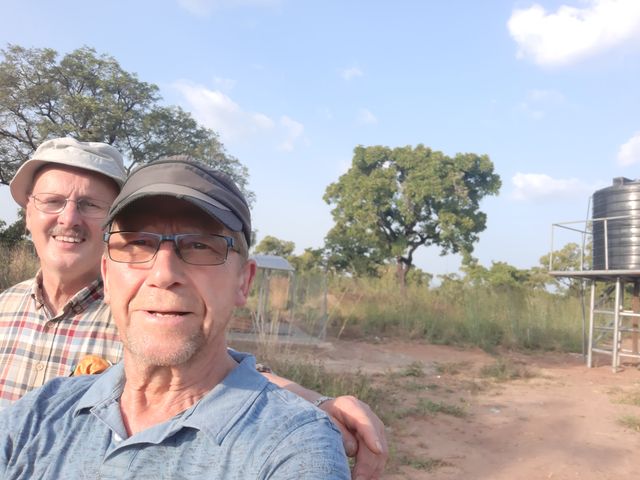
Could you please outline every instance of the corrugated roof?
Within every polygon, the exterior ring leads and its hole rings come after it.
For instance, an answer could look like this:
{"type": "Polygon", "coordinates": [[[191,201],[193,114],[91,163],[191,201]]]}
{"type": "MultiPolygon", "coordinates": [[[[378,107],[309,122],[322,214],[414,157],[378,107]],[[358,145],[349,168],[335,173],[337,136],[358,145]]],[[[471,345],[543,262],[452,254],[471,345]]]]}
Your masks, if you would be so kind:
{"type": "Polygon", "coordinates": [[[258,267],[266,269],[288,271],[293,271],[295,270],[291,264],[284,258],[280,256],[272,255],[255,254],[251,256],[256,262],[258,267]]]}

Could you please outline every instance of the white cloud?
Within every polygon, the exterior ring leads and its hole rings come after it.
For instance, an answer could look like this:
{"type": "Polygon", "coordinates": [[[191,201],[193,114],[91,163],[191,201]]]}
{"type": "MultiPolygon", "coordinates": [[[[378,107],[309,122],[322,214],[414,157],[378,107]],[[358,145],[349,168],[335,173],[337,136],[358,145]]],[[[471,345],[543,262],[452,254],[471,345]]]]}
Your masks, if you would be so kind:
{"type": "Polygon", "coordinates": [[[280,5],[281,0],[177,0],[178,5],[194,15],[205,17],[209,15],[213,12],[220,9],[240,7],[268,7],[280,5]]]}
{"type": "Polygon", "coordinates": [[[515,200],[525,201],[536,200],[565,198],[588,195],[596,188],[574,178],[566,179],[555,179],[546,174],[524,173],[516,173],[512,178],[513,189],[512,196],[515,200]]]}
{"type": "Polygon", "coordinates": [[[377,118],[372,112],[365,108],[362,108],[358,113],[357,120],[359,124],[374,124],[378,123],[378,119],[377,118]]]}
{"type": "Polygon", "coordinates": [[[279,123],[283,126],[287,133],[285,140],[281,143],[279,147],[281,150],[289,152],[294,150],[295,142],[300,138],[301,138],[304,132],[304,126],[300,123],[292,119],[287,116],[282,116],[279,123]]]}
{"type": "Polygon", "coordinates": [[[564,96],[559,92],[554,90],[534,89],[527,92],[526,98],[518,105],[519,109],[529,116],[537,120],[544,118],[547,110],[548,110],[565,102],[564,96]]]}
{"type": "Polygon", "coordinates": [[[347,81],[357,77],[363,76],[363,72],[357,67],[351,67],[349,68],[343,69],[341,72],[341,76],[347,81]]]}
{"type": "Polygon", "coordinates": [[[198,122],[218,133],[225,144],[255,138],[268,132],[269,139],[276,142],[279,148],[286,151],[292,151],[303,136],[304,128],[302,124],[287,116],[282,116],[278,123],[264,113],[254,112],[244,109],[228,96],[218,90],[212,90],[200,85],[181,80],[172,85],[183,95],[186,110],[190,111],[198,122]]]}
{"type": "Polygon", "coordinates": [[[526,9],[515,9],[507,23],[510,34],[518,45],[517,58],[532,58],[538,65],[563,65],[611,48],[640,35],[640,0],[585,0],[583,8],[561,5],[555,13],[548,12],[541,6],[536,4],[526,9]]]}
{"type": "Polygon", "coordinates": [[[620,146],[617,157],[617,161],[619,165],[624,167],[634,165],[640,163],[640,132],[636,132],[626,143],[620,146]]]}

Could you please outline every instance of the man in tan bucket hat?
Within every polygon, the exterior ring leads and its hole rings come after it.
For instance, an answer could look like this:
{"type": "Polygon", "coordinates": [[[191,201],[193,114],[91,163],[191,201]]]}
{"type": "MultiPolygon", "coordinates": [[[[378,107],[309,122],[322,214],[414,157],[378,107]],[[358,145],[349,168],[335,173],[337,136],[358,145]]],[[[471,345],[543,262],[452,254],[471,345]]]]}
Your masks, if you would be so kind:
{"type": "MultiPolygon", "coordinates": [[[[103,222],[126,177],[122,156],[116,149],[103,143],[78,141],[71,138],[60,138],[44,142],[27,162],[21,166],[10,185],[13,198],[26,209],[26,222],[40,261],[40,269],[35,278],[19,283],[0,294],[0,408],[7,406],[31,389],[57,376],[68,376],[83,357],[90,354],[109,363],[115,363],[122,357],[122,347],[108,308],[103,301],[103,285],[100,275],[100,258],[103,252],[103,222]]],[[[387,456],[383,425],[366,405],[352,397],[337,397],[321,404],[325,411],[344,423],[341,427],[351,454],[358,452],[355,474],[366,478],[378,478],[387,456]]],[[[282,385],[312,401],[327,398],[278,377],[268,376],[270,380],[282,385]]]]}

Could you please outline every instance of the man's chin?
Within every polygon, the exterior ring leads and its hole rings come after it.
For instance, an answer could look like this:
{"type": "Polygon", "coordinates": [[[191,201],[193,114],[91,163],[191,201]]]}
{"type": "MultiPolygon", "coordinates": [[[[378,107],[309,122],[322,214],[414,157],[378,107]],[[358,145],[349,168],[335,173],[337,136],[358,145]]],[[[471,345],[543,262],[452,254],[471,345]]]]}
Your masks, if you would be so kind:
{"type": "Polygon", "coordinates": [[[95,256],[86,251],[78,251],[74,252],[64,251],[53,251],[49,250],[46,256],[39,256],[41,259],[41,264],[45,270],[57,271],[62,278],[85,277],[90,273],[99,276],[100,255],[95,256]]]}
{"type": "Polygon", "coordinates": [[[127,351],[140,362],[148,366],[167,367],[177,367],[186,363],[194,357],[199,350],[202,344],[201,337],[197,335],[189,339],[153,339],[148,337],[138,340],[129,338],[123,342],[127,351]]]}

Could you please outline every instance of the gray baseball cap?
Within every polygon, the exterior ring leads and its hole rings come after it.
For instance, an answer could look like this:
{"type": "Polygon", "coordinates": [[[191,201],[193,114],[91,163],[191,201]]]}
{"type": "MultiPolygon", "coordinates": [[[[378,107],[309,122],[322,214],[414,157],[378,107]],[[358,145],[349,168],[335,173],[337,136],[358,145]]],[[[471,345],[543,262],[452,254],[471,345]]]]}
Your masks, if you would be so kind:
{"type": "Polygon", "coordinates": [[[163,158],[144,165],[134,170],[127,179],[120,193],[113,203],[104,225],[109,225],[123,210],[139,199],[155,196],[170,196],[188,201],[219,221],[232,231],[243,233],[249,246],[251,237],[251,216],[247,201],[242,193],[230,177],[199,162],[184,156],[163,158]]]}
{"type": "Polygon", "coordinates": [[[82,142],[70,137],[65,137],[45,141],[37,148],[32,157],[19,168],[10,183],[10,191],[15,201],[24,208],[28,201],[28,195],[32,189],[34,177],[38,169],[47,164],[56,164],[88,170],[104,175],[115,181],[118,186],[122,187],[127,174],[123,163],[123,158],[119,151],[110,145],[98,142],[82,142]]]}

